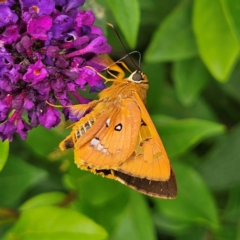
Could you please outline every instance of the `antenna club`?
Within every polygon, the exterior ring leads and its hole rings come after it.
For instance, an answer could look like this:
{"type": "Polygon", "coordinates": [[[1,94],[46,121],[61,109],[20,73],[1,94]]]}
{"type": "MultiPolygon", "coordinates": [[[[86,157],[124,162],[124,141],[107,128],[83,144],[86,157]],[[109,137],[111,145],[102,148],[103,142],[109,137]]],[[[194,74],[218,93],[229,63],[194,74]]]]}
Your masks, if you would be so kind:
{"type": "Polygon", "coordinates": [[[106,24],[114,29],[114,25],[110,23],[106,22],[106,24]]]}

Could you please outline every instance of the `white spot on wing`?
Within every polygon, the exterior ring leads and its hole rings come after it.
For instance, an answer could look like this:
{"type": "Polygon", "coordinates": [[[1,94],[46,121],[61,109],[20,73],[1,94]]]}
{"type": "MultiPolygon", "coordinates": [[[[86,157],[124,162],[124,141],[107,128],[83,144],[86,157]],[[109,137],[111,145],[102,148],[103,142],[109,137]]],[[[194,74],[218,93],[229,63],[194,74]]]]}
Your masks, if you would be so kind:
{"type": "Polygon", "coordinates": [[[107,127],[109,127],[110,123],[110,119],[111,118],[107,119],[106,124],[107,127]]]}
{"type": "Polygon", "coordinates": [[[96,138],[93,138],[90,143],[92,146],[97,146],[100,141],[96,138]]]}
{"type": "Polygon", "coordinates": [[[103,153],[107,153],[108,152],[106,148],[105,147],[102,151],[103,153]]]}
{"type": "Polygon", "coordinates": [[[97,146],[97,150],[100,151],[103,149],[103,145],[101,145],[100,142],[97,146]]]}

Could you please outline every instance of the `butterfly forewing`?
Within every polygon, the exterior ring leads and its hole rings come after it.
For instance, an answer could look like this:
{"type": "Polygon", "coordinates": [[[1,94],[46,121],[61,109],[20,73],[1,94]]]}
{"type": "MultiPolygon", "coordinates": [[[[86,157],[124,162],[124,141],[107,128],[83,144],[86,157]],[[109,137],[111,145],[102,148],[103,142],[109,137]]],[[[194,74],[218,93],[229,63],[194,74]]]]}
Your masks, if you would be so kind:
{"type": "MultiPolygon", "coordinates": [[[[97,121],[92,127],[87,134],[78,139],[76,143],[75,152],[75,161],[80,168],[83,165],[91,168],[98,169],[117,169],[126,159],[130,157],[134,150],[135,146],[138,136],[138,132],[141,124],[140,111],[137,105],[134,100],[130,99],[126,99],[118,104],[112,106],[113,109],[110,108],[107,112],[107,117],[100,116],[101,120],[97,121]]],[[[105,115],[106,113],[102,114],[105,115]]]]}

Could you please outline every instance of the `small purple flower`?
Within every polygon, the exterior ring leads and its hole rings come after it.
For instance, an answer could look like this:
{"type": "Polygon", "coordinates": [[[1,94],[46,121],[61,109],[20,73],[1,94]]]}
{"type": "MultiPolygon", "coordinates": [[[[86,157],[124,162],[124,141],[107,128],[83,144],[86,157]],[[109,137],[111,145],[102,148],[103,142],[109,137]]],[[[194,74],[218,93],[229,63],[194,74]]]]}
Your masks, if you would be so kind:
{"type": "Polygon", "coordinates": [[[7,139],[10,141],[12,141],[13,137],[13,134],[16,132],[17,128],[13,122],[12,120],[11,122],[11,117],[9,120],[5,122],[0,125],[0,136],[3,141],[5,141],[7,139]]]}
{"type": "MultiPolygon", "coordinates": [[[[14,133],[18,133],[22,139],[25,139],[29,130],[39,125],[49,129],[56,126],[60,123],[60,114],[58,110],[46,103],[47,101],[54,105],[58,102],[64,106],[73,104],[73,99],[80,103],[85,103],[89,101],[79,94],[79,90],[85,90],[85,86],[89,85],[92,91],[98,91],[105,87],[102,80],[93,70],[85,66],[90,66],[100,73],[105,67],[105,62],[98,57],[101,54],[109,53],[111,49],[102,33],[101,29],[94,25],[95,17],[91,11],[78,10],[84,4],[84,0],[8,0],[0,4],[0,99],[0,138],[3,140],[8,140],[12,141],[14,133]]],[[[66,119],[70,118],[76,120],[66,108],[62,109],[66,119]]]]}
{"type": "Polygon", "coordinates": [[[25,11],[34,13],[35,12],[37,13],[39,17],[45,15],[50,15],[53,11],[55,7],[55,3],[54,0],[23,0],[19,2],[21,2],[21,6],[24,12],[25,11]]]}
{"type": "Polygon", "coordinates": [[[45,106],[45,111],[40,112],[39,117],[39,123],[46,128],[50,129],[51,128],[57,126],[60,122],[60,115],[59,111],[51,106],[45,106]]]}
{"type": "Polygon", "coordinates": [[[79,11],[77,15],[75,20],[76,22],[77,27],[87,26],[91,26],[94,22],[95,21],[95,17],[93,13],[91,12],[93,11],[79,11]]]}
{"type": "Polygon", "coordinates": [[[28,24],[27,31],[33,38],[41,40],[47,40],[48,38],[47,34],[48,30],[52,27],[52,18],[48,16],[43,16],[37,19],[31,19],[29,23],[28,24]]]}
{"type": "Polygon", "coordinates": [[[7,26],[4,32],[1,37],[2,38],[1,40],[6,44],[12,44],[10,43],[14,42],[20,37],[19,30],[18,26],[14,25],[9,25],[11,26],[7,26]]]}
{"type": "Polygon", "coordinates": [[[16,23],[18,19],[18,16],[13,12],[11,10],[8,6],[4,5],[0,5],[0,27],[2,27],[7,26],[7,25],[16,23]]]}
{"type": "Polygon", "coordinates": [[[38,60],[36,63],[32,64],[30,64],[27,71],[23,77],[23,80],[27,82],[32,82],[30,83],[34,84],[45,79],[48,75],[47,71],[45,67],[41,61],[42,60],[38,60]]]}
{"type": "Polygon", "coordinates": [[[27,135],[27,131],[31,129],[31,126],[25,122],[25,120],[21,118],[19,118],[18,120],[17,118],[16,125],[16,132],[24,139],[26,139],[27,135]]]}

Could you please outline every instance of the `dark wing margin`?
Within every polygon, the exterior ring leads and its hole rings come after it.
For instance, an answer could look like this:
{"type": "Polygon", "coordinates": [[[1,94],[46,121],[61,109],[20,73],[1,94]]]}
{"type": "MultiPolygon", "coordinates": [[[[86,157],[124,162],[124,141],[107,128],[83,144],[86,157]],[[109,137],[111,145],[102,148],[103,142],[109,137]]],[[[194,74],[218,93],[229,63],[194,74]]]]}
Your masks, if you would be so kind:
{"type": "Polygon", "coordinates": [[[169,198],[167,199],[175,198],[177,194],[177,188],[176,179],[173,171],[171,168],[171,172],[169,180],[165,181],[155,181],[144,178],[140,178],[136,177],[114,170],[114,176],[117,178],[115,179],[130,187],[140,192],[150,196],[161,198],[169,198]]]}

